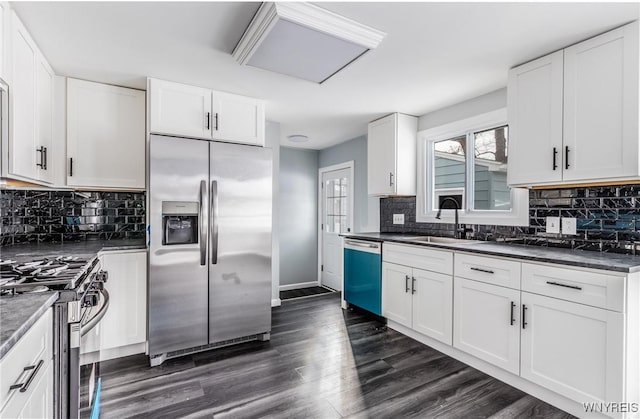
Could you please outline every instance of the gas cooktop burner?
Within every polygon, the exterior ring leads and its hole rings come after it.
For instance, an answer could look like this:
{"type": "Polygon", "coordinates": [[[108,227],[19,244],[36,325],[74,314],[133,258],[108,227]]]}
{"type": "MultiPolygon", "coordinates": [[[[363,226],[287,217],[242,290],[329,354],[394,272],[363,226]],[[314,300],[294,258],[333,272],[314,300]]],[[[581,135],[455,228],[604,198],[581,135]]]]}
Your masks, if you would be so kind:
{"type": "Polygon", "coordinates": [[[11,260],[0,261],[0,291],[2,295],[9,294],[15,294],[31,292],[42,292],[50,290],[60,290],[74,288],[74,281],[83,271],[89,260],[83,258],[67,256],[59,256],[39,259],[27,262],[18,262],[11,260]]]}

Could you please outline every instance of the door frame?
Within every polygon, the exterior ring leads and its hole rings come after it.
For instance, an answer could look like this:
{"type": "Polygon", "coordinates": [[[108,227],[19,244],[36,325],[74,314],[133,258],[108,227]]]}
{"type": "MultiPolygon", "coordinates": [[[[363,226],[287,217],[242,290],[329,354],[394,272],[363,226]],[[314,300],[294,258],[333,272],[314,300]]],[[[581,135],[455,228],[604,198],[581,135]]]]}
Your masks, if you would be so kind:
{"type": "MultiPolygon", "coordinates": [[[[349,214],[348,227],[353,233],[354,213],[354,193],[355,175],[354,171],[355,163],[354,159],[342,163],[320,168],[318,175],[318,214],[317,221],[318,243],[317,282],[319,286],[323,285],[321,281],[323,256],[322,252],[323,246],[323,241],[322,237],[323,231],[322,227],[323,221],[323,209],[325,204],[323,200],[323,182],[322,177],[324,173],[344,169],[349,169],[351,180],[349,187],[349,214]]],[[[344,283],[344,277],[342,273],[342,280],[344,283]]]]}

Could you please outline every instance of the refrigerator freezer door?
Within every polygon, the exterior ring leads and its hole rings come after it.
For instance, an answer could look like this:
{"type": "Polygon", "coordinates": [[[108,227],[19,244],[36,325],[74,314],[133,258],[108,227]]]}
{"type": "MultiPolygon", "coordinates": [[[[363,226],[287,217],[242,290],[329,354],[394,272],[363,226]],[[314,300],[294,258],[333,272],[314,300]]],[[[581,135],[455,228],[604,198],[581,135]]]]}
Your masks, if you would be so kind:
{"type": "Polygon", "coordinates": [[[211,242],[209,260],[209,344],[236,338],[268,332],[271,328],[271,241],[272,209],[272,157],[270,149],[220,143],[210,143],[210,156],[211,231],[209,235],[211,242]]]}
{"type": "Polygon", "coordinates": [[[155,355],[208,344],[208,261],[207,254],[209,185],[209,142],[152,135],[150,139],[150,163],[149,206],[150,233],[149,300],[149,355],[155,355]],[[163,202],[192,203],[197,213],[197,242],[192,244],[163,245],[163,202]]]}

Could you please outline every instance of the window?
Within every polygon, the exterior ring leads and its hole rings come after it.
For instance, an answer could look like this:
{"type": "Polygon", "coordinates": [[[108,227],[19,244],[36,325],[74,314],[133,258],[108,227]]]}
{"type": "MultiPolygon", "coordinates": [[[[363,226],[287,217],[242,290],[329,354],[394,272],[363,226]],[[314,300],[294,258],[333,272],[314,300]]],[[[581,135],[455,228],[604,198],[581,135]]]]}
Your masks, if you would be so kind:
{"type": "Polygon", "coordinates": [[[445,215],[450,211],[443,211],[442,220],[434,219],[440,205],[445,209],[454,208],[453,199],[460,208],[460,221],[464,223],[513,225],[528,225],[528,192],[524,189],[510,188],[507,181],[508,163],[508,126],[506,122],[506,110],[500,110],[419,133],[419,164],[418,175],[419,181],[417,222],[451,222],[453,215],[445,215]]]}

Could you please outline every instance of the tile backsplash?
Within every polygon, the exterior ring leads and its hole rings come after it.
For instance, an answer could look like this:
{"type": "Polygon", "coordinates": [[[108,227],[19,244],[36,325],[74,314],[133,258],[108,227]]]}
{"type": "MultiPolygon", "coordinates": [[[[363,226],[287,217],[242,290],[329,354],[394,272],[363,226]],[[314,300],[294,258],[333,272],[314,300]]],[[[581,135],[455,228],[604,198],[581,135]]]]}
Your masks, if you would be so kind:
{"type": "MultiPolygon", "coordinates": [[[[640,254],[640,185],[619,185],[621,186],[587,187],[560,189],[547,189],[529,190],[529,201],[530,209],[529,226],[517,227],[494,225],[466,225],[472,228],[471,237],[481,240],[508,241],[536,245],[621,253],[640,254]],[[547,216],[564,217],[572,217],[577,219],[577,235],[550,234],[545,232],[547,216]]],[[[416,197],[392,197],[380,199],[380,232],[397,233],[411,233],[441,235],[453,235],[453,224],[419,223],[415,221],[416,197]],[[393,225],[393,213],[405,213],[405,225],[393,225]]]]}
{"type": "Polygon", "coordinates": [[[93,240],[132,239],[144,239],[146,226],[146,200],[145,193],[117,192],[89,192],[26,190],[0,190],[0,245],[8,245],[29,242],[59,242],[93,240]]]}

